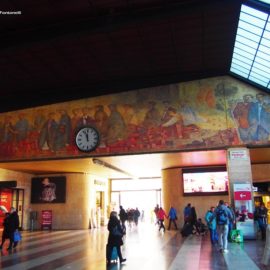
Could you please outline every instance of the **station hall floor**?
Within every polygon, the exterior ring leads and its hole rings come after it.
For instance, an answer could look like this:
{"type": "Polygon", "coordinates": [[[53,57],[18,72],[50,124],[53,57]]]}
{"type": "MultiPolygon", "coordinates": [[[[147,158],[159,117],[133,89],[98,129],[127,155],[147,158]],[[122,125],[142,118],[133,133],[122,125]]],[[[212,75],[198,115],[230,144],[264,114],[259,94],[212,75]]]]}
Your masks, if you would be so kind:
{"type": "Polygon", "coordinates": [[[203,236],[190,236],[186,238],[182,238],[179,231],[171,230],[164,233],[158,231],[158,227],[152,224],[139,223],[138,227],[127,228],[127,233],[124,246],[122,248],[123,255],[128,260],[123,264],[115,264],[106,268],[105,252],[108,233],[106,227],[96,229],[88,230],[44,231],[22,232],[23,239],[16,248],[9,253],[6,249],[8,244],[8,240],[1,252],[0,263],[0,269],[11,270],[22,270],[26,269],[37,270],[47,270],[56,269],[60,270],[69,269],[101,270],[105,269],[140,270],[195,270],[199,269],[204,270],[212,269],[223,270],[227,269],[234,270],[239,270],[246,269],[250,270],[261,269],[270,269],[260,264],[264,247],[264,242],[260,240],[253,240],[247,241],[242,245],[234,243],[229,243],[229,252],[225,254],[221,254],[216,246],[212,246],[209,240],[209,235],[203,236]]]}

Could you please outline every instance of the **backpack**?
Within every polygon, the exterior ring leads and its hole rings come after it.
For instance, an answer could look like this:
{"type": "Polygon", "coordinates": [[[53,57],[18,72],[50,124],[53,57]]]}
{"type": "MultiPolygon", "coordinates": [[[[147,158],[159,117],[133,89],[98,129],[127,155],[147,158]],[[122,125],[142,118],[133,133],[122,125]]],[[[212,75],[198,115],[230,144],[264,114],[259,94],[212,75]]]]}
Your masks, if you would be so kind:
{"type": "Polygon", "coordinates": [[[227,219],[228,221],[227,215],[224,209],[219,208],[216,213],[216,218],[218,226],[219,225],[223,225],[227,224],[227,219]]]}

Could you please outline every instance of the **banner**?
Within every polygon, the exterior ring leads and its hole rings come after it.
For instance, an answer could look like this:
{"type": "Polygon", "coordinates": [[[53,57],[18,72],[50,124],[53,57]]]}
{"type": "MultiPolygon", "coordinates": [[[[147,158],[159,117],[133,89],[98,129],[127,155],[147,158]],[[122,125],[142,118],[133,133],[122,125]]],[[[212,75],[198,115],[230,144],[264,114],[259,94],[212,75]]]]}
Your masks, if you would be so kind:
{"type": "Polygon", "coordinates": [[[52,210],[42,210],[41,223],[41,227],[43,230],[47,229],[51,230],[52,228],[52,210]]]}
{"type": "Polygon", "coordinates": [[[245,239],[255,239],[256,235],[255,236],[254,217],[254,213],[253,215],[254,210],[253,205],[254,205],[253,201],[252,192],[252,185],[248,183],[236,183],[233,185],[234,193],[235,210],[236,222],[236,227],[242,231],[245,239]]]}

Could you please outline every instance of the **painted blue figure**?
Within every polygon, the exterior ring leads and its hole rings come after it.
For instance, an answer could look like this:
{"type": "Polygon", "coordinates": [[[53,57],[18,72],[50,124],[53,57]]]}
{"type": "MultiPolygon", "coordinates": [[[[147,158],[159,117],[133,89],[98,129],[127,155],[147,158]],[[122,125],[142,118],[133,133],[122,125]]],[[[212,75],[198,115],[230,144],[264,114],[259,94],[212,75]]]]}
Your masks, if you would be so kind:
{"type": "Polygon", "coordinates": [[[264,93],[260,93],[256,95],[257,102],[251,104],[249,113],[248,118],[250,126],[250,132],[252,140],[257,141],[268,141],[268,139],[270,132],[270,106],[269,102],[266,101],[264,93]]]}

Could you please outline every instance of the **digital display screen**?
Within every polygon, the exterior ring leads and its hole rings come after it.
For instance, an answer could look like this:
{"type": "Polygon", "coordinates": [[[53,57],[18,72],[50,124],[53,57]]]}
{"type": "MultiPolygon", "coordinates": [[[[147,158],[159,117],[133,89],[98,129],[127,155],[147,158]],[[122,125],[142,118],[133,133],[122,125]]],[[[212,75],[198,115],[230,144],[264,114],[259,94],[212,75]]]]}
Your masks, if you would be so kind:
{"type": "Polygon", "coordinates": [[[224,194],[224,195],[228,194],[228,175],[226,171],[210,171],[208,172],[184,172],[183,175],[183,182],[184,194],[187,195],[202,195],[202,193],[206,193],[208,195],[224,194]]]}

